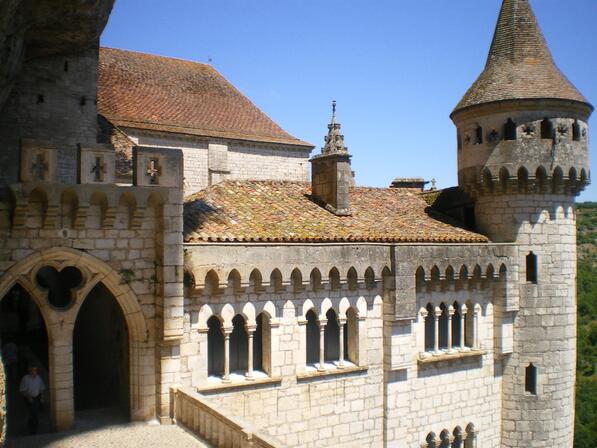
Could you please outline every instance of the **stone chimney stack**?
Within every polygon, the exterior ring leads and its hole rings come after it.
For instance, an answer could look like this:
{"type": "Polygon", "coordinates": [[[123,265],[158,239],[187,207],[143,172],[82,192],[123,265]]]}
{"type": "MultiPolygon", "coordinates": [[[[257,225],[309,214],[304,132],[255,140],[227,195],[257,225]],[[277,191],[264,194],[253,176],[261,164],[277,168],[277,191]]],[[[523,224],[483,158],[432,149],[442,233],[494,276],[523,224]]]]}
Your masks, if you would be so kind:
{"type": "Polygon", "coordinates": [[[351,156],[344,144],[344,136],[340,133],[341,125],[336,122],[336,101],[332,102],[332,117],[331,122],[328,126],[328,134],[325,138],[325,145],[320,155],[316,155],[310,160],[312,164],[312,194],[315,200],[322,202],[326,209],[339,216],[350,216],[350,188],[353,184],[353,176],[350,161],[351,156]]]}

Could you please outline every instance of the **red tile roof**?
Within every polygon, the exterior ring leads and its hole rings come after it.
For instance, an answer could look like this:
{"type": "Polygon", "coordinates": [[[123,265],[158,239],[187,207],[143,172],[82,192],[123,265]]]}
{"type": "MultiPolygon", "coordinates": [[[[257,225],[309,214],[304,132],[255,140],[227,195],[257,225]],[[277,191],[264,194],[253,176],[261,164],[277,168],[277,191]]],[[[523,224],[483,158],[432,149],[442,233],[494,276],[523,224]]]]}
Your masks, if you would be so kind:
{"type": "Polygon", "coordinates": [[[504,0],[486,65],[484,70],[456,107],[454,111],[481,104],[499,101],[519,99],[550,98],[587,102],[585,98],[562,73],[555,64],[544,37],[530,6],[528,0],[504,0]]]}
{"type": "Polygon", "coordinates": [[[184,239],[186,243],[235,241],[258,242],[421,242],[443,243],[488,242],[486,237],[460,228],[448,218],[431,210],[421,194],[408,189],[352,187],[350,192],[351,216],[345,217],[336,216],[319,205],[310,198],[311,189],[309,183],[274,181],[226,181],[203,190],[187,198],[184,207],[184,239]]]}
{"type": "Polygon", "coordinates": [[[195,135],[311,147],[312,145],[296,138],[284,131],[209,65],[188,61],[116,49],[100,48],[98,75],[98,112],[117,126],[195,135]]]}

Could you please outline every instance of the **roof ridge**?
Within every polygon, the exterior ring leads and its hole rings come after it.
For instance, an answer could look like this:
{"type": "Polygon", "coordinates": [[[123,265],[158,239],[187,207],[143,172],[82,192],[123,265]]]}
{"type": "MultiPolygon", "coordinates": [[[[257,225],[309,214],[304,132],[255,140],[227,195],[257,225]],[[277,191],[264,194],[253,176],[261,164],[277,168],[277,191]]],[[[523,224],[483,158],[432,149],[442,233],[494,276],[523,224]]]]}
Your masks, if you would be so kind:
{"type": "Polygon", "coordinates": [[[130,50],[100,46],[98,72],[98,111],[109,121],[116,121],[118,125],[160,131],[255,142],[289,145],[311,149],[314,145],[303,141],[286,131],[210,64],[130,50]]]}
{"type": "Polygon", "coordinates": [[[104,46],[100,46],[100,51],[103,50],[116,51],[124,53],[136,54],[146,56],[153,58],[160,59],[170,60],[188,63],[200,65],[209,68],[220,74],[214,66],[208,63],[183,58],[179,57],[160,55],[161,54],[150,53],[142,51],[118,48],[104,46]]]}

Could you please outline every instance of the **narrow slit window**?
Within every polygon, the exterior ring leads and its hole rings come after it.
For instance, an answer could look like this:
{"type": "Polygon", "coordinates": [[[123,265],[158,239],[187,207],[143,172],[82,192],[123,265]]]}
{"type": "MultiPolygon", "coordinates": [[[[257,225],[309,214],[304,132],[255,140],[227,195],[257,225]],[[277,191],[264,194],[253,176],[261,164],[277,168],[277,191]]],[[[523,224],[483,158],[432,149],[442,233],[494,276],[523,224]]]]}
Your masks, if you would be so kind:
{"type": "Polygon", "coordinates": [[[525,368],[525,392],[529,393],[533,395],[537,395],[537,368],[531,363],[525,368]]]}
{"type": "Polygon", "coordinates": [[[526,281],[530,283],[536,284],[538,280],[537,265],[537,255],[531,251],[526,257],[526,281]]]}

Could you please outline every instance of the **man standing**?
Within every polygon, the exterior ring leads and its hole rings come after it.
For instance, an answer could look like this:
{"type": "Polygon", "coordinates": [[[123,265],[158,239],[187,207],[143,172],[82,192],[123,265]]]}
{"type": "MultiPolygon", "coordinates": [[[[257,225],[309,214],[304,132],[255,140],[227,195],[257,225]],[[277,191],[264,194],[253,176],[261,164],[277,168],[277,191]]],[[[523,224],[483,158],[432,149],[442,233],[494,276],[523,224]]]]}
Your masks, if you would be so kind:
{"type": "Polygon", "coordinates": [[[42,399],[42,395],[46,388],[41,378],[38,374],[37,366],[29,366],[29,373],[23,377],[20,386],[20,392],[25,398],[28,410],[28,429],[30,434],[36,434],[38,429],[40,406],[42,399]]]}

